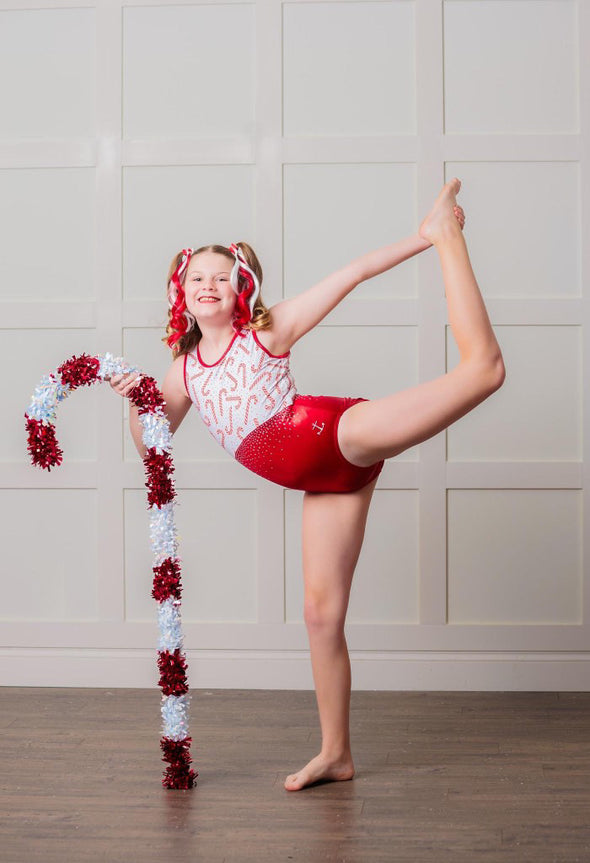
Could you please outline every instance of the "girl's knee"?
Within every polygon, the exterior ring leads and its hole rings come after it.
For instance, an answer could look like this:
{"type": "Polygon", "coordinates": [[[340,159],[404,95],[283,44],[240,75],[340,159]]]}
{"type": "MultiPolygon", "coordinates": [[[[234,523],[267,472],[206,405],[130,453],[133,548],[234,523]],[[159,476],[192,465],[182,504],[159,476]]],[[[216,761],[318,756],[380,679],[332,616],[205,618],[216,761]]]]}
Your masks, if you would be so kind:
{"type": "Polygon", "coordinates": [[[336,608],[333,604],[314,597],[304,599],[304,621],[308,630],[315,632],[321,632],[327,635],[340,637],[344,631],[346,609],[336,608]]]}

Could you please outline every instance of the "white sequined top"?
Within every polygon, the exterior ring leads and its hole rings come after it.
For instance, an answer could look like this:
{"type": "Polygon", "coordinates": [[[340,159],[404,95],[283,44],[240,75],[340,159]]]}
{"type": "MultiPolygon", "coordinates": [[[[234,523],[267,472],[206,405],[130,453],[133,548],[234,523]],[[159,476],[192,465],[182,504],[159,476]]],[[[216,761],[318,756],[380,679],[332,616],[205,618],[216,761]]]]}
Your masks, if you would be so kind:
{"type": "Polygon", "coordinates": [[[245,337],[235,333],[225,352],[216,363],[209,365],[202,361],[198,345],[184,356],[184,375],[187,392],[214,438],[233,456],[244,439],[259,426],[295,400],[297,392],[289,367],[290,351],[282,355],[273,355],[260,343],[255,330],[245,329],[245,337]]]}

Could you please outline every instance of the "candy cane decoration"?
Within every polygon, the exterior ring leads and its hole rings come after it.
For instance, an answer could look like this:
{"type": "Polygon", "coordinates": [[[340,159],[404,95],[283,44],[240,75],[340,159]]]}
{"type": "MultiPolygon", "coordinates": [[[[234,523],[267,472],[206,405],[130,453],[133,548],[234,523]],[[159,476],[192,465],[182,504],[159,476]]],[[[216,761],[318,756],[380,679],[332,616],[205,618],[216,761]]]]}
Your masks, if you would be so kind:
{"type": "Polygon", "coordinates": [[[211,406],[215,423],[218,423],[217,414],[216,416],[215,407],[213,402],[211,399],[207,399],[205,403],[205,409],[206,411],[208,405],[212,405],[211,406]]]}
{"type": "Polygon", "coordinates": [[[267,397],[264,402],[265,409],[274,408],[276,402],[269,392],[265,386],[261,387],[267,397]],[[270,402],[270,404],[267,403],[270,402]]]}
{"type": "Polygon", "coordinates": [[[238,367],[237,374],[239,374],[241,369],[242,373],[242,386],[245,390],[246,386],[246,365],[243,361],[242,363],[240,363],[238,367]]]}
{"type": "Polygon", "coordinates": [[[233,381],[234,385],[232,388],[232,392],[236,390],[238,385],[238,383],[237,378],[236,378],[227,371],[226,370],[226,375],[233,381]]]}
{"type": "Polygon", "coordinates": [[[222,395],[224,392],[227,396],[227,390],[226,388],[222,388],[219,393],[218,398],[218,400],[220,416],[223,417],[223,402],[222,395]]]}
{"type": "Polygon", "coordinates": [[[224,428],[225,433],[229,435],[233,434],[233,405],[230,406],[229,421],[229,429],[227,425],[224,428]]]}
{"type": "Polygon", "coordinates": [[[62,453],[55,435],[56,407],[78,387],[108,381],[112,375],[140,372],[139,376],[128,397],[138,408],[138,415],[143,428],[142,440],[147,449],[143,460],[147,476],[148,508],[155,506],[150,516],[150,534],[154,559],[152,596],[159,602],[158,617],[160,636],[158,653],[159,685],[162,690],[161,711],[164,735],[159,742],[167,765],[161,784],[168,789],[186,789],[195,786],[198,773],[188,767],[192,761],[189,750],[192,739],[188,734],[188,709],[190,698],[186,676],[187,666],[183,646],[180,611],[182,589],[173,509],[176,493],[171,475],[174,470],[172,455],[172,440],[168,420],[162,408],[165,402],[154,378],[143,375],[138,367],[128,366],[123,358],[116,358],[109,353],[90,357],[83,353],[64,362],[57,370],[43,377],[35,390],[25,416],[29,451],[33,464],[49,470],[62,463],[62,453]]]}
{"type": "Polygon", "coordinates": [[[203,395],[208,395],[211,393],[211,389],[206,387],[213,375],[213,372],[210,372],[206,380],[201,389],[203,395]]]}
{"type": "Polygon", "coordinates": [[[250,403],[252,402],[257,405],[258,401],[257,395],[253,394],[248,397],[247,405],[246,406],[245,421],[247,424],[248,420],[248,416],[250,409],[250,403]]]}

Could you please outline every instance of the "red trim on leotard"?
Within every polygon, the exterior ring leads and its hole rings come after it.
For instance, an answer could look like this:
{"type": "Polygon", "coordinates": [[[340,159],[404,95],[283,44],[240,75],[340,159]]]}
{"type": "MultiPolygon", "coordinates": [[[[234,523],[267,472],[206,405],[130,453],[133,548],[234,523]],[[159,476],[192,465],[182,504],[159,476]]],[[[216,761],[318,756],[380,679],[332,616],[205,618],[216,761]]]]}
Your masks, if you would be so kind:
{"type": "Polygon", "coordinates": [[[196,348],[197,354],[199,361],[203,366],[208,367],[213,367],[219,364],[224,358],[230,349],[234,342],[238,334],[236,331],[226,349],[221,356],[216,362],[212,364],[208,364],[203,361],[200,354],[198,342],[196,348]]]}
{"type": "Polygon", "coordinates": [[[283,358],[289,356],[290,350],[284,354],[278,355],[273,354],[260,342],[255,330],[252,330],[253,335],[255,340],[260,347],[270,356],[274,358],[283,358]]]}

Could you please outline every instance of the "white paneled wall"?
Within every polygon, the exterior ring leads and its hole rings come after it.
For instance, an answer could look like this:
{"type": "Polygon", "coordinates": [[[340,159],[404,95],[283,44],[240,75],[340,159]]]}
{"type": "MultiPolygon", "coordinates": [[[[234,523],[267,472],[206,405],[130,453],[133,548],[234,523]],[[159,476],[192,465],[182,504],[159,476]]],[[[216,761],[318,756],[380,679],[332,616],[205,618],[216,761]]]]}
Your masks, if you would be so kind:
{"type": "MultiPolygon", "coordinates": [[[[182,247],[247,240],[262,259],[266,305],[300,292],[363,253],[414,233],[444,180],[460,176],[469,254],[508,368],[501,390],[446,431],[388,461],[376,487],[350,600],[347,629],[355,689],[586,689],[590,683],[590,591],[583,541],[588,535],[590,324],[589,133],[590,77],[590,6],[581,0],[455,0],[188,2],[181,0],[0,0],[0,287],[4,414],[0,468],[2,568],[0,683],[10,685],[157,686],[157,629],[144,472],[128,430],[128,404],[104,386],[81,391],[60,406],[57,429],[65,464],[49,473],[29,465],[23,414],[38,380],[73,354],[112,351],[162,381],[172,357],[161,341],[166,321],[165,280],[170,260],[182,247]]],[[[216,444],[194,410],[175,434],[176,515],[183,566],[182,614],[191,688],[230,687],[312,688],[313,681],[302,614],[301,492],[278,487],[245,470],[216,444]]],[[[299,393],[378,397],[442,375],[460,360],[448,319],[439,259],[432,248],[359,287],[292,350],[292,368],[299,393]]]]}

